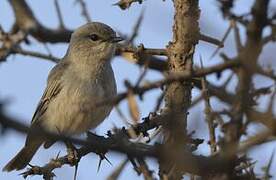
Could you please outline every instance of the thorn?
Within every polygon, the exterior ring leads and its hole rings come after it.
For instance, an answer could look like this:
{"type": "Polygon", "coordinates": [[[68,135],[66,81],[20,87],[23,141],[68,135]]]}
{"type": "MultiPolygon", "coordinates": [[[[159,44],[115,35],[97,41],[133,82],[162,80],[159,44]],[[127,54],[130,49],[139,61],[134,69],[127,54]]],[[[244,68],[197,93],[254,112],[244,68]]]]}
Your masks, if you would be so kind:
{"type": "Polygon", "coordinates": [[[112,167],[114,165],[110,162],[112,161],[109,161],[109,160],[104,154],[103,157],[112,167]]]}
{"type": "Polygon", "coordinates": [[[148,138],[146,141],[146,143],[150,143],[151,139],[149,135],[148,138]]]}
{"type": "Polygon", "coordinates": [[[74,176],[74,180],[76,180],[78,167],[78,163],[76,163],[75,167],[74,176]]]}
{"type": "Polygon", "coordinates": [[[31,168],[35,167],[35,166],[29,163],[28,162],[28,166],[32,167],[31,168]]]}
{"type": "Polygon", "coordinates": [[[56,159],[58,159],[61,151],[60,150],[55,158],[56,159]]]}
{"type": "Polygon", "coordinates": [[[203,67],[203,61],[202,56],[203,55],[199,54],[200,58],[200,63],[202,69],[203,67]]]}
{"type": "Polygon", "coordinates": [[[100,153],[99,155],[101,160],[105,160],[111,165],[113,165],[105,155],[104,153],[100,153]]]}
{"type": "Polygon", "coordinates": [[[26,179],[27,175],[28,177],[27,172],[29,171],[26,171],[18,174],[19,176],[23,176],[24,179],[26,179]]]}
{"type": "MultiPolygon", "coordinates": [[[[226,39],[230,33],[233,27],[233,23],[230,23],[230,24],[225,33],[221,41],[223,43],[223,45],[226,39]]],[[[220,48],[219,46],[217,49],[216,47],[216,49],[213,53],[209,59],[209,60],[213,59],[214,55],[215,57],[218,52],[219,52],[220,48]]]]}
{"type": "Polygon", "coordinates": [[[98,173],[102,162],[102,158],[100,157],[97,169],[97,173],[98,173]]]}
{"type": "Polygon", "coordinates": [[[99,172],[100,167],[103,160],[105,160],[112,166],[114,165],[110,162],[112,161],[108,161],[110,160],[104,155],[106,154],[101,153],[97,155],[99,155],[99,162],[97,170],[97,172],[99,172]]]}

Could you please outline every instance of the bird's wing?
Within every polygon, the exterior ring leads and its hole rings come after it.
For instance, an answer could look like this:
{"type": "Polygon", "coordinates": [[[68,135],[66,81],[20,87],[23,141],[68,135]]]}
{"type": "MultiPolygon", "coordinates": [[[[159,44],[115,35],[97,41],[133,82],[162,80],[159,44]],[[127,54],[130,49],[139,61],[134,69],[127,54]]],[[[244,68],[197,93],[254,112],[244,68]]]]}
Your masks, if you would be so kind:
{"type": "Polygon", "coordinates": [[[33,125],[38,123],[39,122],[41,118],[40,117],[44,114],[47,109],[48,105],[53,98],[59,93],[62,88],[61,81],[60,81],[64,71],[68,66],[69,64],[69,62],[65,60],[61,60],[51,71],[48,77],[47,84],[47,86],[44,92],[40,101],[39,102],[35,112],[33,116],[31,124],[33,125]]]}

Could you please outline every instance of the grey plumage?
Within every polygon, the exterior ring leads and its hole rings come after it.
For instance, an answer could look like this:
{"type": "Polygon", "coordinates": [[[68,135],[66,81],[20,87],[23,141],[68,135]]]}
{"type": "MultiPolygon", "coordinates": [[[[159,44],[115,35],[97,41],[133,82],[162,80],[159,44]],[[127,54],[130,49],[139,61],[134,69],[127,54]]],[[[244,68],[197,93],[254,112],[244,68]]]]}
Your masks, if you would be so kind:
{"type": "MultiPolygon", "coordinates": [[[[117,37],[115,32],[108,26],[102,23],[94,22],[82,26],[75,31],[72,35],[68,50],[65,56],[51,71],[48,77],[47,86],[34,114],[32,119],[31,128],[42,128],[48,132],[66,135],[73,135],[82,133],[99,125],[110,113],[112,106],[107,105],[96,108],[92,108],[96,102],[98,102],[105,98],[108,98],[116,95],[116,85],[113,72],[110,61],[114,54],[116,43],[121,39],[117,37]]],[[[5,171],[19,170],[24,168],[28,164],[39,147],[46,142],[45,147],[52,145],[46,137],[29,134],[28,133],[24,148],[2,169],[5,171]]]]}

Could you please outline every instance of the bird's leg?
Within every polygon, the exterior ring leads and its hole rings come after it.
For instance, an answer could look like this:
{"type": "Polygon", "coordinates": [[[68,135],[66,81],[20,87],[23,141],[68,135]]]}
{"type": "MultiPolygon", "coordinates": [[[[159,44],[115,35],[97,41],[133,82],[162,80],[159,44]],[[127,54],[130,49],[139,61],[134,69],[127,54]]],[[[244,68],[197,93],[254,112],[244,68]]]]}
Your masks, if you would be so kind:
{"type": "Polygon", "coordinates": [[[67,154],[68,152],[67,157],[69,162],[71,166],[74,166],[78,164],[79,160],[79,159],[76,147],[69,141],[65,141],[65,142],[67,149],[67,154]]]}

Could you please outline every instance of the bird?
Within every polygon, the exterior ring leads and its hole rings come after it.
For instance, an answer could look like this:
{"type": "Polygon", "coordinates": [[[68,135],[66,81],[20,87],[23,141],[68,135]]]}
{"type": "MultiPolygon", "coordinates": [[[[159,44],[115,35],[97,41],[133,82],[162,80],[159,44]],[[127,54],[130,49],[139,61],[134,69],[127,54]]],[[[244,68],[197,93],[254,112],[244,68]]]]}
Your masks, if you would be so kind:
{"type": "MultiPolygon", "coordinates": [[[[95,103],[107,98],[111,98],[117,95],[116,83],[113,70],[111,64],[111,60],[114,56],[117,43],[123,40],[121,37],[117,36],[115,31],[109,26],[100,22],[90,22],[76,29],[71,36],[69,46],[65,55],[53,68],[48,75],[46,88],[38,104],[32,119],[30,129],[42,129],[46,132],[67,136],[71,136],[84,133],[93,128],[96,128],[110,113],[112,109],[112,105],[108,104],[95,108],[95,103]]],[[[24,147],[19,152],[13,159],[8,162],[3,171],[10,171],[23,169],[27,166],[38,149],[42,144],[46,148],[50,147],[53,143],[47,136],[35,134],[35,131],[30,131],[27,135],[24,147]]]]}

